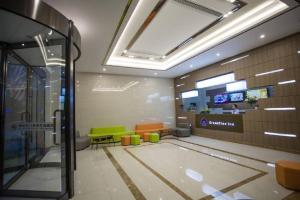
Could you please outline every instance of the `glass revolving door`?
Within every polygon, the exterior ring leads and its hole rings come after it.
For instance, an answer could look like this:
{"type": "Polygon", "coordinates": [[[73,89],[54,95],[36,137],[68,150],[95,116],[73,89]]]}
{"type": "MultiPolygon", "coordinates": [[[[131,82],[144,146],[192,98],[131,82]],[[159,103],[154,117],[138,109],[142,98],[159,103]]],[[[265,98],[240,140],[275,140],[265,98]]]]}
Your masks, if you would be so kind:
{"type": "Polygon", "coordinates": [[[72,143],[74,139],[74,129],[73,110],[74,106],[72,77],[74,75],[72,71],[73,67],[72,52],[74,48],[70,48],[70,38],[44,25],[6,10],[2,9],[0,4],[0,51],[1,55],[0,70],[0,102],[1,121],[0,126],[1,131],[0,138],[0,196],[8,196],[34,198],[60,199],[72,196],[73,185],[74,153],[74,147],[72,143]]]}

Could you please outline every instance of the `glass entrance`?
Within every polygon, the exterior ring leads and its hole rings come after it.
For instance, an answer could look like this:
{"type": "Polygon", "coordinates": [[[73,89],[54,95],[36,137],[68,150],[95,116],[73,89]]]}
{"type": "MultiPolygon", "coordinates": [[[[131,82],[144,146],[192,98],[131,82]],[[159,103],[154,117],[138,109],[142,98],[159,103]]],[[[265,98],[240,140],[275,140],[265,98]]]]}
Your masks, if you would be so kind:
{"type": "Polygon", "coordinates": [[[68,191],[68,180],[70,177],[67,154],[68,150],[73,151],[66,141],[66,139],[71,137],[72,133],[66,131],[67,108],[72,108],[71,101],[66,102],[66,96],[71,85],[66,86],[70,78],[66,77],[67,40],[65,36],[47,27],[28,19],[4,10],[0,10],[0,27],[1,77],[0,81],[1,85],[1,139],[0,143],[1,153],[0,173],[1,189],[1,195],[29,197],[44,197],[57,199],[63,196],[68,191]]]}

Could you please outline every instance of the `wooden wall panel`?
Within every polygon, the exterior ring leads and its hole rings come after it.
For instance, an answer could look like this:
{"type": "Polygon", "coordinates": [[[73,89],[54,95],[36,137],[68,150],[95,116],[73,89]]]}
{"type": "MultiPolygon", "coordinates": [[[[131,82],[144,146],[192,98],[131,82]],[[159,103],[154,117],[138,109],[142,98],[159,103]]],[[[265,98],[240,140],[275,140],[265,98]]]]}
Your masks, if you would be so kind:
{"type": "MultiPolygon", "coordinates": [[[[175,86],[175,96],[179,98],[181,92],[194,89],[196,81],[205,79],[230,72],[234,72],[237,80],[246,79],[249,88],[273,85],[273,97],[266,99],[262,99],[258,101],[259,109],[246,112],[244,116],[244,134],[237,133],[193,128],[194,134],[206,137],[270,148],[293,152],[300,153],[300,60],[300,56],[297,52],[300,48],[300,33],[293,35],[241,54],[236,56],[208,66],[204,68],[189,73],[189,77],[185,79],[180,79],[182,76],[175,78],[174,84],[175,86]],[[297,134],[297,138],[293,138],[265,135],[264,132],[266,131],[297,134]],[[296,107],[296,111],[264,111],[265,107],[296,107]],[[256,77],[255,74],[266,72],[281,68],[285,71],[264,76],[256,77]],[[244,55],[250,55],[241,60],[224,65],[220,64],[244,55]],[[296,80],[296,83],[284,85],[278,85],[279,81],[296,80]],[[176,87],[176,85],[182,83],[186,84],[182,87],[176,87]]],[[[195,123],[195,113],[183,112],[180,107],[181,103],[181,99],[176,101],[176,114],[177,123],[190,121],[189,122],[195,123]],[[178,119],[179,116],[186,116],[188,119],[178,119]]]]}

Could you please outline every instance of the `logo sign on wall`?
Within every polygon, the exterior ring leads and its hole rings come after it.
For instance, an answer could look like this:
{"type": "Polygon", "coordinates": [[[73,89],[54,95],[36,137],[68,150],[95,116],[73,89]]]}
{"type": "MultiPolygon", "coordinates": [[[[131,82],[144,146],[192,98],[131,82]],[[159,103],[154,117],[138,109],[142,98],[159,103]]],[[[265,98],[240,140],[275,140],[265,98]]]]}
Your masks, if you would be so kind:
{"type": "Polygon", "coordinates": [[[215,114],[217,115],[211,114],[200,114],[196,116],[196,128],[201,128],[210,129],[227,131],[234,132],[238,132],[243,133],[243,120],[242,115],[223,115],[215,114]]]}
{"type": "Polygon", "coordinates": [[[13,123],[12,128],[20,130],[25,130],[30,131],[34,130],[38,131],[38,130],[42,131],[46,131],[47,130],[52,131],[54,129],[54,125],[53,123],[41,122],[18,122],[14,124],[13,123]]]}
{"type": "Polygon", "coordinates": [[[209,123],[209,121],[207,119],[203,118],[202,118],[200,123],[201,123],[202,128],[203,127],[206,127],[209,123]]]}

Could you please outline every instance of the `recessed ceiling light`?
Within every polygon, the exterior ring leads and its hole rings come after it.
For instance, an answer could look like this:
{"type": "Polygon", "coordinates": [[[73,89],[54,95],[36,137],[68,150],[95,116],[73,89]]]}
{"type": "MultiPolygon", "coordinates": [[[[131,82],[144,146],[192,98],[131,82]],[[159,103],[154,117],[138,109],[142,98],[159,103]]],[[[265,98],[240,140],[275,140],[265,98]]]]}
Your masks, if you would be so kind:
{"type": "Polygon", "coordinates": [[[220,55],[220,53],[217,53],[216,56],[219,57],[220,55]]]}
{"type": "Polygon", "coordinates": [[[260,37],[260,39],[264,39],[265,38],[265,34],[261,34],[260,37]]]}
{"type": "Polygon", "coordinates": [[[51,56],[54,56],[54,53],[51,53],[51,56]]]}
{"type": "Polygon", "coordinates": [[[165,59],[166,58],[165,54],[163,57],[162,55],[162,59],[165,59]]]}
{"type": "Polygon", "coordinates": [[[49,53],[52,51],[49,49],[46,51],[49,53]]]}
{"type": "Polygon", "coordinates": [[[192,68],[193,68],[193,65],[191,63],[189,67],[192,68]]]}
{"type": "Polygon", "coordinates": [[[297,53],[300,54],[300,50],[298,50],[297,53]]]}
{"type": "Polygon", "coordinates": [[[128,51],[129,50],[125,50],[122,52],[126,54],[128,51]]]}
{"type": "Polygon", "coordinates": [[[105,68],[102,69],[103,73],[104,72],[108,70],[105,68]]]}
{"type": "Polygon", "coordinates": [[[50,36],[54,33],[53,32],[51,29],[48,33],[49,37],[50,36]]]}
{"type": "Polygon", "coordinates": [[[23,43],[20,45],[25,46],[25,44],[23,43]]]}

